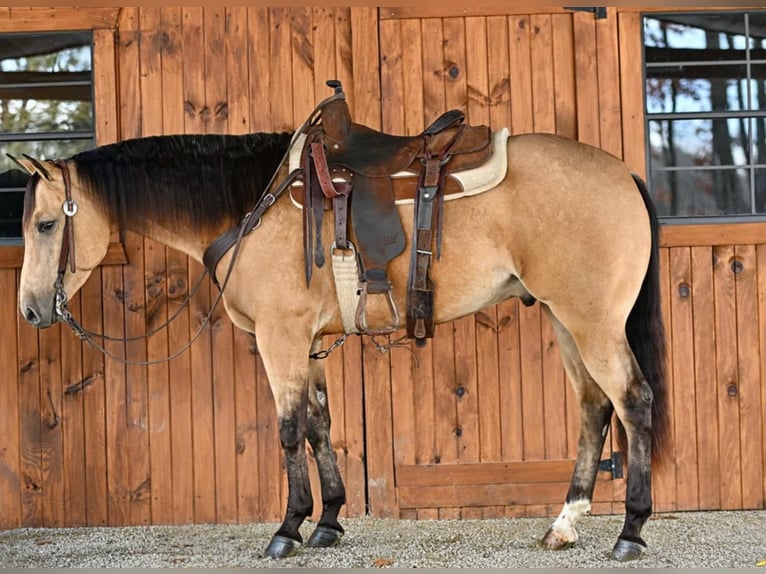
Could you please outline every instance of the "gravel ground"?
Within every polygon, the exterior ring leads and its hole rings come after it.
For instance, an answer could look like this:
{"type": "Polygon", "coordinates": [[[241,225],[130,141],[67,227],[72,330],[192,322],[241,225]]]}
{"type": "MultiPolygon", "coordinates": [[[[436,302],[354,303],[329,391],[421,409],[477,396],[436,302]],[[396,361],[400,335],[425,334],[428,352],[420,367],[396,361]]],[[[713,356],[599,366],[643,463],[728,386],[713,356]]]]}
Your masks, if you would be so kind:
{"type": "MultiPolygon", "coordinates": [[[[535,544],[550,524],[550,519],[511,519],[418,521],[363,518],[342,520],[347,532],[338,547],[331,549],[303,549],[293,557],[279,561],[262,557],[262,551],[276,528],[277,524],[170,526],[50,529],[17,529],[0,533],[0,567],[334,567],[338,568],[401,567],[607,567],[624,566],[609,558],[609,553],[622,524],[623,516],[595,516],[585,518],[579,527],[580,540],[575,547],[559,552],[544,551],[535,544]]],[[[766,559],[766,511],[719,512],[657,514],[643,530],[649,549],[641,560],[625,565],[636,567],[755,567],[766,559]]],[[[307,539],[314,524],[307,523],[301,532],[307,539]]]]}

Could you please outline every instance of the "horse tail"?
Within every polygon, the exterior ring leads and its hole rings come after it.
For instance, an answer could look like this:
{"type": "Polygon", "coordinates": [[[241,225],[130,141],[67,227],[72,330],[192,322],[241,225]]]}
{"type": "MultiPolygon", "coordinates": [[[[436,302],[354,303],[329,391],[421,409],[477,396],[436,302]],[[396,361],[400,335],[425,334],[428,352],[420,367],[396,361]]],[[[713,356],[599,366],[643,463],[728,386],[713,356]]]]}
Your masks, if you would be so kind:
{"type": "MultiPolygon", "coordinates": [[[[652,415],[652,463],[660,467],[667,451],[670,430],[668,406],[668,393],[666,371],[666,347],[665,330],[662,317],[659,266],[659,243],[660,227],[656,210],[643,180],[637,174],[632,174],[647,209],[651,228],[651,250],[648,268],[637,299],[627,319],[626,330],[628,341],[642,372],[653,392],[652,415]]],[[[626,452],[627,440],[624,427],[618,423],[618,444],[622,452],[626,452]]]]}

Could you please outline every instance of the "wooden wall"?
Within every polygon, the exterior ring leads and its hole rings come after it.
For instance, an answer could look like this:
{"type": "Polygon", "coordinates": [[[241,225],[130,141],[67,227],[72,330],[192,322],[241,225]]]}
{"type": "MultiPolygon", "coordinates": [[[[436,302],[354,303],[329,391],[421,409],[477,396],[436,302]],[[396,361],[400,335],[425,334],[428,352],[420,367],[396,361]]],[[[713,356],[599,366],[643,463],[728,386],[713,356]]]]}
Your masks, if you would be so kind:
{"type": "MultiPolygon", "coordinates": [[[[95,27],[96,110],[99,142],[164,133],[237,133],[293,129],[328,92],[324,80],[341,78],[357,121],[395,133],[416,133],[447,108],[463,108],[472,122],[508,127],[515,133],[547,130],[595,144],[621,157],[641,174],[644,170],[640,13],[632,7],[598,21],[592,14],[545,8],[533,14],[503,9],[449,13],[437,9],[141,7],[96,14],[85,9],[55,9],[67,27],[95,27]]],[[[27,526],[271,521],[280,519],[287,494],[271,395],[251,337],[233,328],[221,309],[191,349],[165,365],[126,367],[81,344],[72,334],[57,327],[37,332],[15,313],[19,250],[0,248],[0,302],[15,319],[0,340],[0,403],[6,405],[0,420],[0,529],[27,526]]],[[[428,518],[550,515],[559,511],[571,473],[578,429],[577,408],[563,370],[551,328],[536,306],[526,308],[511,300],[437,329],[437,337],[424,348],[378,353],[368,338],[353,337],[327,361],[334,444],[350,497],[344,514],[428,518]]],[[[663,302],[667,322],[675,440],[672,463],[655,477],[657,509],[764,508],[766,479],[766,227],[762,224],[665,228],[662,254],[663,302]]],[[[177,308],[201,267],[175,251],[128,233],[113,246],[112,264],[103,266],[74,299],[72,309],[88,328],[136,336],[159,324],[177,308]]],[[[110,352],[136,360],[153,360],[181,347],[195,331],[217,292],[207,284],[171,328],[144,342],[107,345],[110,352]]],[[[0,13],[0,31],[45,29],[43,9],[15,9],[0,13]]],[[[601,473],[594,513],[621,512],[624,482],[601,473]]]]}

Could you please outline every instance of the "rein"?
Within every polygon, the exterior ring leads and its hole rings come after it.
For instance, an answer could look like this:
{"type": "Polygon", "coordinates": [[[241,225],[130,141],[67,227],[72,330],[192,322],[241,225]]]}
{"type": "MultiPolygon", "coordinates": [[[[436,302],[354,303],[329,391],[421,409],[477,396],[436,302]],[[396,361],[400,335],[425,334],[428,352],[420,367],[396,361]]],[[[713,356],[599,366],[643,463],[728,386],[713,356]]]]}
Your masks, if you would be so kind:
{"type": "MultiPolygon", "coordinates": [[[[221,300],[233,270],[244,236],[260,226],[261,219],[268,209],[301,173],[302,169],[294,169],[273,192],[264,194],[253,209],[244,216],[239,225],[235,226],[213,241],[203,256],[205,268],[186,299],[166,322],[145,334],[131,337],[113,337],[87,330],[75,320],[68,308],[68,298],[64,288],[64,279],[68,262],[72,273],[76,272],[73,220],[79,206],[71,199],[71,180],[67,162],[62,160],[55,162],[62,171],[65,189],[65,201],[61,208],[66,216],[57,276],[54,286],[54,309],[57,317],[71,328],[79,338],[108,357],[126,365],[145,366],[164,363],[184,353],[201,335],[221,300]],[[168,326],[190,302],[207,274],[219,288],[218,294],[194,335],[183,347],[168,356],[159,359],[143,361],[133,361],[112,354],[96,340],[128,342],[146,339],[168,326]],[[233,247],[232,255],[222,282],[218,283],[214,271],[221,258],[233,247]]],[[[318,120],[319,114],[324,105],[340,96],[336,93],[319,103],[309,116],[294,134],[287,149],[273,173],[265,189],[270,190],[280,170],[289,156],[290,151],[300,135],[318,120]]],[[[345,335],[327,351],[309,355],[312,359],[324,358],[345,341],[345,335]]]]}

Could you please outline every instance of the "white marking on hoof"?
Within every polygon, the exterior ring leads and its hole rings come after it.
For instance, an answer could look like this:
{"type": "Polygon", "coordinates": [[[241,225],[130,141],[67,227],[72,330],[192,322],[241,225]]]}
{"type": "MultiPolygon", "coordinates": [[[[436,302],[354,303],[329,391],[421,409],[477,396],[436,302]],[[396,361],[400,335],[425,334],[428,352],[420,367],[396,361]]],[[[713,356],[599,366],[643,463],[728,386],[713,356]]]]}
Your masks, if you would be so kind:
{"type": "Polygon", "coordinates": [[[591,501],[586,499],[582,499],[565,503],[561,512],[549,529],[542,541],[543,546],[550,549],[562,549],[570,546],[578,540],[578,535],[575,528],[575,524],[581,517],[589,514],[591,509],[591,501]]]}

